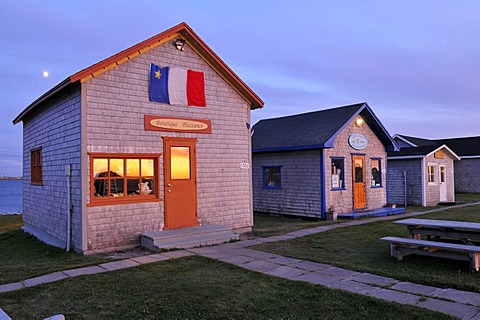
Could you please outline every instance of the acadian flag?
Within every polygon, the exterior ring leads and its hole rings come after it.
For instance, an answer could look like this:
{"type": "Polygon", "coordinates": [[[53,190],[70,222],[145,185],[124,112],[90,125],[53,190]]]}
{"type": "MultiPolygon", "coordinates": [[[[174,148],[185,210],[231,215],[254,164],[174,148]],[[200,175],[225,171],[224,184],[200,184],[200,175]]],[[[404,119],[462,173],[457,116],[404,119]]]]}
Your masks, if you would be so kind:
{"type": "Polygon", "coordinates": [[[204,76],[203,72],[201,72],[172,67],[160,67],[152,63],[150,73],[149,95],[150,101],[153,101],[172,105],[189,106],[206,106],[205,93],[204,76]]]}

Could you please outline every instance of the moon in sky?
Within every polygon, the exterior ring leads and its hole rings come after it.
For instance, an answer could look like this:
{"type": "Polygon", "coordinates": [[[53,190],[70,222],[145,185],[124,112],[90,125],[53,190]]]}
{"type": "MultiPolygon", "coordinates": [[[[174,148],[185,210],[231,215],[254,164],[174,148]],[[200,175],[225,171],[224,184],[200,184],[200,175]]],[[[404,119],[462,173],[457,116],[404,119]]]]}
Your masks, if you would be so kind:
{"type": "Polygon", "coordinates": [[[43,74],[43,75],[46,79],[49,75],[48,71],[44,71],[43,74]]]}

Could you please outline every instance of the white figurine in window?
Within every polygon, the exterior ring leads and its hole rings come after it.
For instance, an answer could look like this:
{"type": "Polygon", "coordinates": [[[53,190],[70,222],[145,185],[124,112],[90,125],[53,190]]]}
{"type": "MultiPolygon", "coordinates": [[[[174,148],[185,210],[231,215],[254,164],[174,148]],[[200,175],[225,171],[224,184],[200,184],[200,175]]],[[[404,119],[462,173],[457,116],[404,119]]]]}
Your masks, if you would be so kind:
{"type": "Polygon", "coordinates": [[[146,195],[150,194],[151,190],[149,187],[148,182],[142,182],[140,183],[139,184],[140,194],[145,195],[146,195]]]}

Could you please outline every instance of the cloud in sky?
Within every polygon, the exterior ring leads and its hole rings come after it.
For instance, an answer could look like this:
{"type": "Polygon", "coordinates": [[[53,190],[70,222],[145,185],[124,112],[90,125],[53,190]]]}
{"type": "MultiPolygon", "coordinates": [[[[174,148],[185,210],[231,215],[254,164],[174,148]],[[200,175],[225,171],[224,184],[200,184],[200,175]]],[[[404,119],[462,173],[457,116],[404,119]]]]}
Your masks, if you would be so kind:
{"type": "Polygon", "coordinates": [[[0,90],[2,94],[0,126],[0,160],[7,167],[0,167],[0,173],[21,172],[21,125],[12,126],[11,120],[32,101],[70,75],[183,21],[187,22],[199,35],[265,102],[265,109],[252,111],[252,120],[299,113],[366,101],[390,132],[434,138],[480,135],[478,124],[480,117],[480,29],[478,25],[479,1],[430,0],[422,1],[298,1],[197,1],[165,2],[150,0],[128,1],[61,0],[43,1],[25,0],[21,1],[5,1],[0,4],[0,18],[2,22],[0,62],[0,90]],[[45,69],[51,74],[47,79],[41,75],[45,69]]]}

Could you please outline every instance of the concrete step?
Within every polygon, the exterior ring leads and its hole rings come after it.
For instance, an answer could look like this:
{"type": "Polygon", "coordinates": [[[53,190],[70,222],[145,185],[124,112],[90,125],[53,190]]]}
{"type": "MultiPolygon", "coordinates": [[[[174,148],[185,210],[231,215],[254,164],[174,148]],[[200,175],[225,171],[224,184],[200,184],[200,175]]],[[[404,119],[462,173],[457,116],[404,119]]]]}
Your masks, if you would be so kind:
{"type": "Polygon", "coordinates": [[[183,249],[223,243],[239,239],[239,235],[232,232],[232,228],[222,225],[205,225],[201,226],[193,227],[145,233],[141,235],[141,245],[151,250],[166,249],[171,249],[175,248],[179,249],[183,249]]]}

